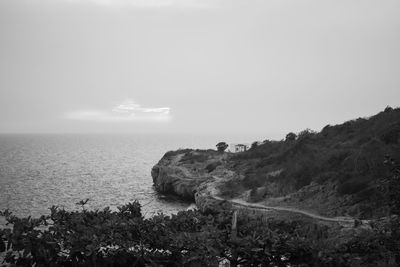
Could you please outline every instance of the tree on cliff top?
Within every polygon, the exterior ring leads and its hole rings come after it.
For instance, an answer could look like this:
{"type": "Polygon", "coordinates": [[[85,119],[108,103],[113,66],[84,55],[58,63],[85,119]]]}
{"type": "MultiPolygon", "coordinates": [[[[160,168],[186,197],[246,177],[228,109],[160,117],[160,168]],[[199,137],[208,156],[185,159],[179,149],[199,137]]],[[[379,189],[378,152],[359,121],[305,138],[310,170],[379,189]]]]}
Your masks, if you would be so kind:
{"type": "Polygon", "coordinates": [[[224,142],[219,142],[216,146],[218,151],[220,152],[224,152],[228,147],[228,146],[229,145],[224,142]]]}
{"type": "Polygon", "coordinates": [[[288,141],[295,141],[297,137],[297,135],[295,133],[291,132],[287,134],[285,140],[288,141]]]}

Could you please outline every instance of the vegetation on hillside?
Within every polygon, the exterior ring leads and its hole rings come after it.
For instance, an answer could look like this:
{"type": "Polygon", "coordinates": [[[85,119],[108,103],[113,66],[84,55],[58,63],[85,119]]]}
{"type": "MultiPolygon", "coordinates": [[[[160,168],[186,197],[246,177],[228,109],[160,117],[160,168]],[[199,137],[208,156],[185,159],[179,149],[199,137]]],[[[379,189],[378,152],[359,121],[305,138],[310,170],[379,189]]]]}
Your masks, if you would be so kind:
{"type": "Polygon", "coordinates": [[[245,152],[236,154],[231,157],[230,168],[245,176],[236,187],[238,193],[245,190],[265,187],[271,190],[264,190],[264,197],[271,197],[284,196],[298,191],[311,184],[333,184],[335,193],[339,197],[351,197],[352,204],[363,205],[361,213],[352,215],[358,215],[362,217],[381,216],[388,210],[381,206],[381,201],[384,196],[378,188],[379,180],[390,175],[390,171],[384,165],[384,156],[389,156],[400,163],[400,109],[386,108],[383,112],[368,118],[360,118],[333,126],[328,125],[319,132],[314,132],[308,129],[297,134],[289,133],[283,141],[272,141],[266,140],[261,144],[245,152]],[[382,214],[377,214],[377,208],[381,208],[382,214]],[[275,172],[277,175],[268,175],[275,172]]]}

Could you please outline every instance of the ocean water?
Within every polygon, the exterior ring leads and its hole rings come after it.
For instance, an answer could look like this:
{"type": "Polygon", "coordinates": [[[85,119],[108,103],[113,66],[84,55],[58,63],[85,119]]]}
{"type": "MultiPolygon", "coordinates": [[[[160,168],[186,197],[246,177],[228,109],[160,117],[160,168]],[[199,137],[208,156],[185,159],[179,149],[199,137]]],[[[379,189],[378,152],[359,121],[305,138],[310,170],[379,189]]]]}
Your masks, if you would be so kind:
{"type": "MultiPolygon", "coordinates": [[[[136,134],[134,135],[0,135],[0,210],[9,209],[18,216],[38,216],[49,213],[49,207],[55,205],[70,210],[74,210],[80,208],[76,203],[88,197],[89,201],[86,206],[89,209],[102,209],[108,206],[113,209],[130,201],[138,200],[142,205],[143,214],[150,216],[155,213],[161,212],[168,214],[185,209],[191,204],[158,194],[154,191],[151,175],[151,169],[167,151],[182,148],[214,148],[216,143],[224,137],[207,135],[202,136],[184,135],[144,135],[136,134]]],[[[251,140],[250,136],[242,137],[238,136],[229,140],[251,140]]]]}

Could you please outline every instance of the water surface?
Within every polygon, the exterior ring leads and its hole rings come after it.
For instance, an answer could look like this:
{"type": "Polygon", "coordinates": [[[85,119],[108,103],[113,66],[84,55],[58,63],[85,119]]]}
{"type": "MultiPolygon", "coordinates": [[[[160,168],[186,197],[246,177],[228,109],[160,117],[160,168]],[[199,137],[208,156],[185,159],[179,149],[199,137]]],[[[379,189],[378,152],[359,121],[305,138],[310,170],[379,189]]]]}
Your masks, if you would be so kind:
{"type": "Polygon", "coordinates": [[[108,206],[115,208],[130,201],[138,200],[143,206],[143,212],[148,215],[159,212],[170,213],[187,208],[190,204],[158,195],[152,187],[151,168],[167,151],[182,148],[214,148],[215,144],[220,140],[221,136],[166,135],[136,135],[0,135],[0,210],[9,209],[19,216],[38,216],[49,212],[48,207],[55,205],[71,210],[79,207],[74,204],[83,199],[90,198],[87,207],[91,209],[101,209],[108,206]]]}

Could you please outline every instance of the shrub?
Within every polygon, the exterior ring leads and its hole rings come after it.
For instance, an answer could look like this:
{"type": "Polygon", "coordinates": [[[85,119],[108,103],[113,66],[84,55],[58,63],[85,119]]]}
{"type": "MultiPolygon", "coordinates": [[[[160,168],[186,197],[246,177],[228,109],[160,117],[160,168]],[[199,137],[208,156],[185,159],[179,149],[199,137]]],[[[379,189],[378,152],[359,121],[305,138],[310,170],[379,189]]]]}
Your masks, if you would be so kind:
{"type": "Polygon", "coordinates": [[[326,137],[328,136],[330,131],[332,127],[332,126],[328,124],[329,125],[327,125],[321,130],[321,134],[325,137],[326,137]]]}
{"type": "Polygon", "coordinates": [[[387,223],[372,231],[364,231],[340,241],[340,245],[326,246],[326,240],[333,241],[331,231],[326,226],[294,220],[281,220],[251,216],[238,212],[236,229],[232,227],[232,214],[230,210],[221,212],[215,215],[204,215],[197,211],[183,211],[171,216],[160,214],[146,219],[141,216],[139,203],[135,202],[122,207],[117,211],[111,211],[108,207],[102,210],[70,212],[56,207],[51,208],[51,214],[38,219],[14,217],[9,211],[0,212],[13,225],[13,229],[0,229],[0,253],[4,253],[4,264],[12,266],[137,266],[221,266],[224,261],[231,266],[389,266],[397,266],[399,253],[399,218],[393,218],[387,223]],[[41,231],[37,230],[38,225],[45,228],[41,231]],[[385,230],[389,222],[390,229],[385,230]]]}
{"type": "Polygon", "coordinates": [[[250,173],[246,175],[246,176],[243,180],[243,184],[246,188],[251,189],[259,187],[264,185],[266,181],[266,179],[265,175],[261,175],[256,173],[250,173]]]}
{"type": "Polygon", "coordinates": [[[219,142],[216,146],[218,151],[220,152],[224,152],[228,147],[229,145],[224,142],[219,142]]]}
{"type": "Polygon", "coordinates": [[[310,129],[306,129],[302,131],[298,134],[298,138],[297,138],[299,141],[311,138],[312,137],[317,134],[315,133],[317,132],[315,132],[310,129]]]}
{"type": "Polygon", "coordinates": [[[207,153],[195,152],[192,151],[190,152],[185,153],[183,157],[181,158],[180,162],[188,162],[192,164],[197,162],[200,163],[207,161],[209,159],[209,155],[207,153]]]}
{"type": "Polygon", "coordinates": [[[231,228],[232,216],[231,211],[225,211],[212,216],[193,211],[180,212],[176,215],[168,216],[160,214],[148,219],[141,217],[139,203],[131,203],[113,212],[109,208],[99,211],[88,211],[70,212],[53,206],[50,216],[43,216],[39,219],[25,218],[18,218],[7,212],[2,213],[13,226],[13,230],[0,229],[0,252],[6,251],[4,262],[13,266],[154,266],[219,266],[221,261],[228,261],[231,265],[256,266],[263,264],[282,266],[305,263],[311,259],[312,254],[309,247],[295,236],[291,236],[266,227],[264,222],[239,217],[235,232],[231,228]],[[50,225],[41,232],[34,227],[50,225]]]}
{"type": "Polygon", "coordinates": [[[185,153],[189,153],[189,152],[193,150],[191,149],[178,149],[180,150],[173,151],[169,151],[165,153],[164,157],[170,157],[175,156],[179,154],[185,153]]]}
{"type": "Polygon", "coordinates": [[[256,141],[252,143],[250,149],[254,149],[258,147],[258,142],[256,141]]]}
{"type": "Polygon", "coordinates": [[[370,199],[372,199],[376,193],[376,188],[372,186],[368,186],[368,184],[366,184],[366,186],[360,190],[359,188],[355,196],[358,200],[358,201],[362,201],[370,199]]]}
{"type": "Polygon", "coordinates": [[[209,173],[215,170],[218,166],[222,164],[220,161],[215,161],[217,162],[213,162],[207,165],[205,168],[209,173]]]}
{"type": "Polygon", "coordinates": [[[386,113],[393,111],[393,108],[389,106],[387,106],[384,110],[385,114],[386,113]]]}
{"type": "Polygon", "coordinates": [[[221,184],[218,188],[221,195],[222,196],[228,198],[232,198],[238,196],[244,189],[242,183],[235,179],[231,179],[229,180],[223,184],[221,184]]]}
{"type": "Polygon", "coordinates": [[[296,172],[295,177],[295,187],[297,190],[300,189],[305,186],[309,185],[313,179],[314,174],[311,167],[307,166],[303,166],[301,169],[296,172]]]}
{"type": "Polygon", "coordinates": [[[253,202],[257,202],[263,200],[267,193],[267,188],[265,187],[255,187],[257,188],[252,188],[250,191],[249,197],[249,201],[253,202]]]}
{"type": "Polygon", "coordinates": [[[327,169],[331,169],[336,168],[336,169],[342,164],[345,159],[351,155],[351,152],[347,150],[341,149],[337,150],[332,150],[332,151],[328,157],[328,160],[326,161],[327,165],[327,169]]]}
{"type": "Polygon", "coordinates": [[[286,141],[295,141],[297,137],[297,135],[295,133],[291,132],[287,134],[285,140],[286,141]]]}
{"type": "Polygon", "coordinates": [[[362,190],[367,188],[368,186],[368,182],[359,178],[360,179],[353,178],[352,180],[344,182],[338,186],[337,190],[340,195],[353,194],[354,194],[361,191],[362,190]]]}
{"type": "Polygon", "coordinates": [[[396,124],[391,125],[385,129],[385,130],[383,134],[381,134],[380,139],[386,144],[396,144],[399,142],[400,136],[400,123],[396,123],[396,124]]]}

